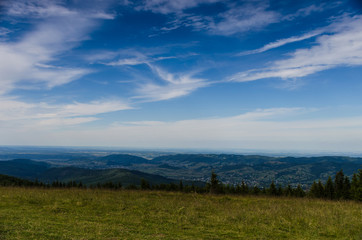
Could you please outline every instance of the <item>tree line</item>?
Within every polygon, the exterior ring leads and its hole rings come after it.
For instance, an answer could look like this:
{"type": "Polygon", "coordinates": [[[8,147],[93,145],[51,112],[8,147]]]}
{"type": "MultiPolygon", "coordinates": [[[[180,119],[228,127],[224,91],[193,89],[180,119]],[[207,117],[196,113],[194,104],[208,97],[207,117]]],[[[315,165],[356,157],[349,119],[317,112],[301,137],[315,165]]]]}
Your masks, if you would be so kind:
{"type": "Polygon", "coordinates": [[[181,180],[179,183],[151,184],[146,179],[142,179],[139,186],[132,184],[125,187],[120,182],[116,183],[111,182],[99,183],[87,186],[81,182],[73,181],[64,182],[58,181],[54,181],[50,183],[46,183],[21,179],[4,175],[0,175],[0,185],[5,186],[18,186],[33,187],[56,188],[81,188],[104,189],[110,189],[117,190],[121,189],[136,190],[178,191],[187,193],[192,192],[200,193],[223,194],[256,195],[276,196],[297,197],[306,197],[319,198],[333,200],[353,200],[362,201],[362,169],[359,169],[357,173],[353,173],[351,181],[348,176],[344,175],[343,170],[338,171],[333,180],[330,175],[324,184],[319,180],[317,183],[315,180],[308,190],[304,190],[299,183],[298,187],[276,185],[274,181],[267,187],[249,186],[243,181],[239,184],[235,185],[227,184],[223,184],[218,178],[216,173],[212,172],[209,182],[203,186],[199,186],[194,184],[185,186],[181,180]]]}

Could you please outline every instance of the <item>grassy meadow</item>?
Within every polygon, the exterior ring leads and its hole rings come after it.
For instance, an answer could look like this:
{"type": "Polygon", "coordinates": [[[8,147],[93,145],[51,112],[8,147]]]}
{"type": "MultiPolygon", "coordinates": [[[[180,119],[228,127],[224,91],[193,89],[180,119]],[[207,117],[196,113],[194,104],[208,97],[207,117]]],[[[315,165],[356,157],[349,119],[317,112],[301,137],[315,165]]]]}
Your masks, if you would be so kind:
{"type": "Polygon", "coordinates": [[[168,192],[120,190],[122,191],[82,189],[55,189],[0,187],[0,239],[107,239],[111,240],[120,239],[362,239],[362,203],[351,201],[328,201],[315,199],[279,198],[246,196],[189,194],[168,192]]]}

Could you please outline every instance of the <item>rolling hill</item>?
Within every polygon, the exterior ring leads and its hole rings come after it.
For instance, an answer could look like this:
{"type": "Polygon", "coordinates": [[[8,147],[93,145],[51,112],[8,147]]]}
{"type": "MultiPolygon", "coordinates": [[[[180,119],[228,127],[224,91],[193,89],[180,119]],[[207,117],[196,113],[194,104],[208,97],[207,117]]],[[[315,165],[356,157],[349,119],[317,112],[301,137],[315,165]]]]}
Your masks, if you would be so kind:
{"type": "Polygon", "coordinates": [[[179,183],[179,180],[170,179],[165,177],[153,174],[145,173],[138,171],[118,168],[102,169],[88,169],[76,167],[53,167],[48,163],[23,159],[15,159],[17,160],[4,161],[0,161],[0,174],[32,180],[38,179],[40,181],[45,182],[59,181],[63,182],[74,181],[81,182],[88,185],[107,182],[122,183],[123,186],[134,185],[139,185],[142,179],[146,180],[152,185],[164,183],[179,183]]]}

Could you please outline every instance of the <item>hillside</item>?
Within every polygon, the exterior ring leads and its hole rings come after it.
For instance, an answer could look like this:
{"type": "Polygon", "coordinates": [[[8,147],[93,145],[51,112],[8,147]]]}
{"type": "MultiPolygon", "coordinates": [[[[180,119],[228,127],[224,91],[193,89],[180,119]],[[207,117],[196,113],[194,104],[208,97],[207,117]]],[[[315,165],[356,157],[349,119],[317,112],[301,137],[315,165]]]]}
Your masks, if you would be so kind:
{"type": "Polygon", "coordinates": [[[47,182],[58,180],[63,182],[74,181],[80,181],[84,184],[91,185],[95,185],[98,183],[105,183],[107,182],[120,183],[124,186],[133,185],[140,185],[142,179],[147,180],[151,185],[166,183],[177,183],[180,181],[171,179],[157,175],[145,173],[139,171],[123,169],[116,168],[112,169],[105,169],[99,170],[89,169],[85,169],[73,167],[65,167],[63,168],[50,168],[45,172],[40,180],[47,182]]]}
{"type": "Polygon", "coordinates": [[[11,176],[34,180],[37,178],[41,178],[41,177],[51,166],[50,164],[43,162],[38,161],[34,161],[27,159],[13,159],[15,160],[5,161],[0,161],[0,174],[3,174],[11,176]]]}
{"type": "Polygon", "coordinates": [[[327,201],[312,199],[278,198],[268,197],[248,197],[225,195],[220,196],[216,195],[188,194],[164,192],[92,190],[76,189],[50,189],[8,188],[0,187],[0,239],[146,239],[281,239],[361,239],[362,233],[362,224],[361,220],[362,204],[353,201],[345,202],[327,201]]]}
{"type": "Polygon", "coordinates": [[[116,168],[106,169],[88,169],[73,167],[52,167],[52,165],[42,162],[23,159],[15,159],[17,160],[5,161],[0,161],[0,174],[2,174],[32,180],[39,179],[37,180],[45,182],[59,181],[63,182],[74,181],[81,182],[88,185],[110,182],[117,183],[122,183],[123,186],[134,185],[140,185],[141,179],[144,179],[154,186],[154,184],[169,183],[177,183],[180,181],[153,174],[145,173],[139,171],[116,168]]]}

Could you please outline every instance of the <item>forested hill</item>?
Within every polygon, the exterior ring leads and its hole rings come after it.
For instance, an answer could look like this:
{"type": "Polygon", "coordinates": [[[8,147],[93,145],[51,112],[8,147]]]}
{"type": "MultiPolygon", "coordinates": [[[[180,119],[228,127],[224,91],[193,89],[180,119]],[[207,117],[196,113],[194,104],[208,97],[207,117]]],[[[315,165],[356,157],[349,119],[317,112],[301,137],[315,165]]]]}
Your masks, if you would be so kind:
{"type": "MultiPolygon", "coordinates": [[[[161,156],[150,159],[128,154],[113,154],[105,156],[85,156],[81,157],[71,156],[67,159],[53,160],[57,158],[53,154],[51,159],[40,158],[48,163],[35,162],[34,165],[28,165],[30,161],[24,159],[9,161],[0,161],[0,173],[16,176],[27,177],[36,177],[40,179],[44,173],[48,168],[53,167],[63,168],[66,167],[72,167],[67,170],[63,169],[61,174],[65,178],[65,173],[76,176],[75,172],[81,172],[86,175],[86,169],[91,169],[96,170],[120,168],[131,170],[136,170],[141,172],[164,177],[168,179],[180,179],[186,181],[196,181],[207,182],[212,171],[216,172],[223,183],[240,184],[242,180],[250,186],[268,186],[272,180],[277,184],[285,185],[290,184],[294,186],[301,184],[304,186],[309,186],[315,181],[321,180],[325,181],[329,176],[333,176],[337,172],[342,169],[347,176],[351,176],[355,172],[362,167],[362,158],[357,158],[338,156],[308,157],[275,157],[255,155],[215,154],[178,154],[161,156]],[[35,169],[37,173],[28,173],[35,169]],[[15,164],[16,167],[9,165],[9,163],[15,164]],[[80,167],[85,170],[79,170],[80,167]]],[[[113,179],[113,173],[105,171],[100,171],[96,174],[99,179],[113,179]],[[108,175],[104,178],[99,175],[108,175]]],[[[28,155],[29,159],[33,156],[28,155]]]]}
{"type": "MultiPolygon", "coordinates": [[[[14,159],[16,160],[4,161],[0,161],[0,174],[27,179],[33,181],[38,180],[47,183],[55,181],[67,182],[71,181],[82,182],[83,184],[90,185],[102,184],[111,182],[116,184],[120,183],[124,186],[135,185],[140,185],[142,179],[153,185],[166,184],[173,183],[178,185],[179,180],[170,179],[162,176],[142,172],[135,170],[131,170],[119,168],[99,169],[90,169],[74,167],[55,167],[47,163],[23,159],[14,159]]],[[[196,186],[204,183],[195,182],[196,186]]],[[[191,185],[193,182],[184,182],[191,185]]]]}

